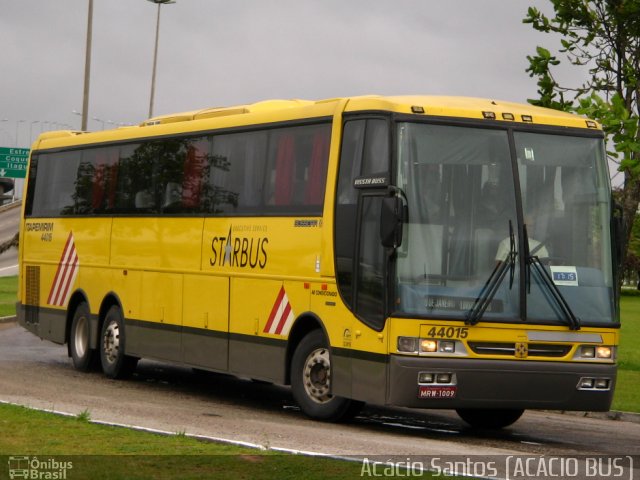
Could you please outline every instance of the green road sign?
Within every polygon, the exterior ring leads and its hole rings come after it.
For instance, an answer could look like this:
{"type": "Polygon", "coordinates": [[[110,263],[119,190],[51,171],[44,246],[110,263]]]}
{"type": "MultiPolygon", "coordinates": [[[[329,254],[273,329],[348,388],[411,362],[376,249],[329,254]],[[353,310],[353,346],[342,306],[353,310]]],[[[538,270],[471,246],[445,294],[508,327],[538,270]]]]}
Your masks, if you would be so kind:
{"type": "Polygon", "coordinates": [[[28,158],[30,149],[4,147],[0,147],[0,178],[4,177],[15,178],[24,178],[26,175],[28,158]]]}

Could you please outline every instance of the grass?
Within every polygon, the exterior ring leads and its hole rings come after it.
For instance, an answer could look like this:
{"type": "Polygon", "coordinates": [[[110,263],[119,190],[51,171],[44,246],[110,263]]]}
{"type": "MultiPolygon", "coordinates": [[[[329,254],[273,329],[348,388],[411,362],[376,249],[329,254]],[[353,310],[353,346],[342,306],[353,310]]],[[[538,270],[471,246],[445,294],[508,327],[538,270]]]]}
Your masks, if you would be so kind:
{"type": "MultiPolygon", "coordinates": [[[[0,404],[0,431],[12,433],[0,436],[0,479],[6,478],[8,456],[36,458],[42,463],[51,459],[61,464],[73,463],[65,478],[120,479],[224,479],[279,480],[298,479],[303,475],[305,480],[346,479],[359,478],[364,467],[361,462],[350,462],[326,458],[286,454],[198,440],[183,434],[169,436],[89,423],[90,413],[86,410],[73,417],[66,417],[12,405],[0,404]]],[[[428,471],[420,478],[435,478],[428,471]]],[[[408,476],[401,471],[401,476],[408,476]]],[[[463,477],[446,477],[456,479],[463,477]]]]}
{"type": "Polygon", "coordinates": [[[612,409],[621,411],[640,412],[640,400],[637,393],[640,389],[640,350],[638,346],[640,342],[640,296],[634,296],[622,295],[621,300],[621,323],[620,342],[618,360],[619,365],[617,382],[612,409]]]}
{"type": "MultiPolygon", "coordinates": [[[[12,434],[0,436],[0,452],[7,455],[36,457],[41,461],[52,458],[59,462],[71,461],[73,465],[66,478],[119,479],[176,478],[297,479],[303,470],[307,479],[352,478],[359,476],[361,467],[360,463],[304,456],[279,454],[230,445],[201,441],[182,435],[167,436],[121,428],[88,423],[89,414],[86,410],[75,417],[66,417],[6,404],[0,404],[0,430],[12,434]]],[[[0,466],[0,477],[9,472],[0,466]]],[[[7,465],[3,460],[1,456],[0,464],[7,465]]]]}
{"type": "Polygon", "coordinates": [[[620,346],[619,365],[621,369],[627,370],[640,371],[640,350],[638,347],[640,344],[640,297],[636,296],[623,296],[621,299],[621,320],[622,326],[620,336],[620,346]]]}
{"type": "Polygon", "coordinates": [[[17,298],[18,276],[12,276],[10,277],[0,277],[0,317],[15,315],[15,305],[17,298]]]}

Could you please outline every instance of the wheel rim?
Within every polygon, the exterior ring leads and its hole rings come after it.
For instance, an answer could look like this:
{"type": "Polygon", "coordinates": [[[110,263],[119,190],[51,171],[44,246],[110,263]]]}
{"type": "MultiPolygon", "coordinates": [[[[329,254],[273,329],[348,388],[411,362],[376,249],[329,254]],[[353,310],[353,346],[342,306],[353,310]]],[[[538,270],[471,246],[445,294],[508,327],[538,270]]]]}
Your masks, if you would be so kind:
{"type": "Polygon", "coordinates": [[[89,337],[88,332],[88,319],[84,316],[77,318],[74,339],[74,346],[76,353],[79,357],[84,357],[85,354],[88,348],[89,337]]]}
{"type": "Polygon", "coordinates": [[[110,363],[114,363],[117,359],[119,350],[119,341],[120,337],[119,332],[119,325],[115,322],[111,322],[107,327],[104,334],[103,341],[103,348],[106,360],[110,363]]]}
{"type": "Polygon", "coordinates": [[[333,397],[330,394],[330,360],[328,348],[321,348],[313,351],[306,359],[303,372],[303,382],[306,394],[314,401],[318,403],[326,403],[333,397]]]}

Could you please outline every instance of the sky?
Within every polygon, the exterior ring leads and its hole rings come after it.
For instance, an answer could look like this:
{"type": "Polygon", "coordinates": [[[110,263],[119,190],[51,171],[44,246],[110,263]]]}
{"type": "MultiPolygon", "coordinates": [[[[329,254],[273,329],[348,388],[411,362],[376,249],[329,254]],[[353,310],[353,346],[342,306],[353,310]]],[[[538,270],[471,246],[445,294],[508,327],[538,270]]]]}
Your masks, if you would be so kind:
{"type": "MultiPolygon", "coordinates": [[[[537,44],[555,50],[559,39],[536,31],[530,25],[521,23],[530,5],[552,14],[550,0],[178,0],[174,4],[162,5],[154,111],[156,115],[279,98],[317,99],[370,94],[390,95],[413,94],[472,96],[519,102],[536,97],[536,81],[526,73],[528,55],[534,54],[537,44]]],[[[41,131],[62,128],[80,129],[86,47],[88,0],[0,0],[0,147],[28,147],[41,131]]],[[[157,5],[145,0],[94,0],[88,130],[97,130],[123,124],[138,124],[148,117],[157,5]]],[[[557,77],[568,85],[580,85],[586,78],[586,73],[567,66],[557,77]]],[[[623,180],[613,164],[610,168],[615,185],[623,180]]],[[[22,185],[19,181],[15,193],[20,194],[22,185]]]]}
{"type": "MultiPolygon", "coordinates": [[[[549,0],[181,0],[161,8],[154,115],[279,98],[317,99],[368,94],[421,94],[474,96],[521,102],[536,95],[535,79],[528,77],[526,56],[533,53],[537,44],[553,46],[553,39],[522,23],[529,5],[549,12],[549,0]]],[[[27,147],[42,130],[80,126],[82,105],[88,0],[0,0],[0,92],[0,146],[27,147]]],[[[148,117],[157,6],[146,0],[94,0],[89,113],[89,130],[108,128],[120,123],[137,124],[148,117]]]]}

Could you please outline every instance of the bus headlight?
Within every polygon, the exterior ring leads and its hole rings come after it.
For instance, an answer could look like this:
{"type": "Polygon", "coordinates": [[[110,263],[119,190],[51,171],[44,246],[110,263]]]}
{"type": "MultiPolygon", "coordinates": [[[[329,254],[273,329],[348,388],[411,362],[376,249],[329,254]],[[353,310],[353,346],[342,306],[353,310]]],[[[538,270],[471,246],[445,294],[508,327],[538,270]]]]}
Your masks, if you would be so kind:
{"type": "Polygon", "coordinates": [[[455,342],[453,341],[446,341],[444,340],[439,342],[439,351],[445,353],[454,353],[455,351],[455,342]]]}
{"type": "Polygon", "coordinates": [[[574,360],[591,361],[595,362],[602,361],[613,361],[616,357],[616,347],[607,345],[580,345],[577,349],[574,355],[574,360]]]}
{"type": "Polygon", "coordinates": [[[435,352],[437,351],[438,343],[436,340],[430,339],[422,339],[420,342],[420,351],[422,352],[426,352],[430,353],[435,352]]]}
{"type": "Polygon", "coordinates": [[[431,338],[426,338],[399,336],[397,339],[397,352],[404,354],[415,354],[429,356],[435,355],[450,356],[450,355],[461,356],[467,356],[468,354],[464,345],[460,340],[439,339],[431,338]]]}
{"type": "Polygon", "coordinates": [[[398,352],[407,353],[418,353],[418,338],[412,337],[398,337],[398,342],[397,344],[398,352]]]}

